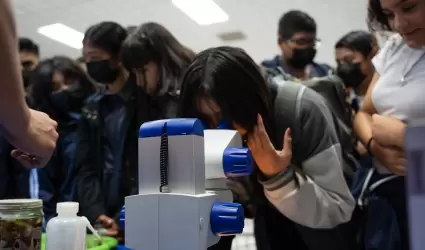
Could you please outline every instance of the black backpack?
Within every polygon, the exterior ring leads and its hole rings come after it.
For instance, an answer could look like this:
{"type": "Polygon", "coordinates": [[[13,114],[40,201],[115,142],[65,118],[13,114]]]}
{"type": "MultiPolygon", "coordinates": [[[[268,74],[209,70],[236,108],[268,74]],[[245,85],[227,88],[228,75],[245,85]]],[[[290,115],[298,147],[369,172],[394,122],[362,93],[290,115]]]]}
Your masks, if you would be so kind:
{"type": "Polygon", "coordinates": [[[318,93],[325,99],[328,106],[334,116],[335,124],[341,146],[345,165],[344,168],[344,173],[349,185],[350,185],[355,172],[358,167],[355,148],[356,144],[356,137],[352,129],[352,110],[346,99],[346,94],[345,87],[341,79],[335,75],[330,75],[323,77],[315,78],[304,81],[300,81],[285,72],[279,68],[272,69],[270,68],[262,68],[263,72],[269,85],[277,84],[278,85],[283,84],[286,82],[297,82],[316,91],[318,93]]]}

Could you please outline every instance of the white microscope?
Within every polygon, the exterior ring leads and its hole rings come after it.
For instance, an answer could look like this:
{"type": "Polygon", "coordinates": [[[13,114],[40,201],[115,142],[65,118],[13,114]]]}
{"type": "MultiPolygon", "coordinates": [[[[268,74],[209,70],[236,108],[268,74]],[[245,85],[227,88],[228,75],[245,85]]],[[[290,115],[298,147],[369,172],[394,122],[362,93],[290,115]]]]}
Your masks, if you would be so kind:
{"type": "Polygon", "coordinates": [[[249,176],[253,168],[253,159],[249,149],[242,147],[242,139],[238,131],[223,129],[205,130],[200,120],[196,119],[169,119],[144,123],[139,130],[139,143],[138,147],[139,161],[139,194],[127,197],[122,215],[125,216],[125,246],[133,250],[205,250],[219,241],[220,236],[240,234],[243,230],[244,224],[244,214],[243,207],[239,204],[229,202],[233,199],[225,183],[227,177],[249,176]]]}

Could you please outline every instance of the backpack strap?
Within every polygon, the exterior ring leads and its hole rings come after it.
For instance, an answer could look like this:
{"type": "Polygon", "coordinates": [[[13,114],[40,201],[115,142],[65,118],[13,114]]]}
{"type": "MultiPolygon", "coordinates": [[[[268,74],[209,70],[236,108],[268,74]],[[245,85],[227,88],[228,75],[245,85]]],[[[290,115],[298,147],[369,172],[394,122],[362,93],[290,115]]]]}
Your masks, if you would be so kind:
{"type": "Polygon", "coordinates": [[[283,80],[283,78],[277,76],[272,79],[272,83],[277,87],[275,102],[275,125],[277,133],[276,134],[277,139],[276,142],[276,148],[283,148],[283,140],[284,134],[287,128],[291,129],[293,152],[293,162],[297,167],[301,167],[302,160],[301,159],[301,152],[297,145],[298,138],[301,138],[301,124],[299,124],[300,118],[300,102],[303,93],[306,87],[300,84],[283,80]]]}

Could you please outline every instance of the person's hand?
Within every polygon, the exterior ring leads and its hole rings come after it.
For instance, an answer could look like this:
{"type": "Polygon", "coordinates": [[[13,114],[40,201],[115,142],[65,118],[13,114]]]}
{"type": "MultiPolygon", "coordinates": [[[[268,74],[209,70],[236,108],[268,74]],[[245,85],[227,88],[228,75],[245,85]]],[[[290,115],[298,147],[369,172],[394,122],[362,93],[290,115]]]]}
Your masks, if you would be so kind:
{"type": "Polygon", "coordinates": [[[118,237],[120,229],[118,224],[115,221],[115,220],[105,215],[100,215],[97,220],[98,223],[100,223],[100,226],[106,230],[104,234],[105,235],[111,237],[118,237]]]}
{"type": "Polygon", "coordinates": [[[268,176],[272,176],[277,174],[285,170],[290,164],[292,157],[292,138],[290,132],[290,128],[286,129],[285,134],[283,140],[283,150],[279,151],[275,149],[270,140],[265,129],[262,118],[259,114],[257,120],[257,125],[254,129],[253,133],[249,136],[248,141],[248,146],[252,153],[254,159],[257,165],[264,175],[268,176]]]}
{"type": "Polygon", "coordinates": [[[57,127],[57,123],[46,114],[35,110],[30,109],[29,125],[26,130],[17,132],[16,135],[11,135],[9,139],[11,144],[17,148],[10,153],[15,158],[24,166],[30,168],[35,168],[44,167],[50,159],[56,146],[56,142],[58,138],[57,127]]]}
{"type": "Polygon", "coordinates": [[[372,135],[374,139],[380,144],[384,146],[396,146],[400,147],[403,143],[404,131],[407,125],[400,120],[395,118],[374,114],[372,117],[372,135]]]}
{"type": "Polygon", "coordinates": [[[356,144],[356,148],[357,154],[358,152],[360,156],[364,156],[368,154],[367,150],[363,144],[359,141],[356,144]]]}
{"type": "Polygon", "coordinates": [[[395,174],[400,176],[404,176],[406,173],[406,159],[403,151],[398,148],[394,147],[387,147],[379,144],[378,142],[372,141],[371,148],[371,150],[373,154],[381,164],[382,164],[390,171],[395,174]]]}

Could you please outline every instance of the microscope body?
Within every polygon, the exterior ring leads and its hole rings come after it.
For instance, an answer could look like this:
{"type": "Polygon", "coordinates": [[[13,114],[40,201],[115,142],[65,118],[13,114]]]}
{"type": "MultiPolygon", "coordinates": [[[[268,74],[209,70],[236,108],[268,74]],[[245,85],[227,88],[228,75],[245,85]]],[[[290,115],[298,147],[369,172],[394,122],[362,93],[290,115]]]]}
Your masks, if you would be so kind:
{"type": "Polygon", "coordinates": [[[224,132],[224,130],[216,133],[204,129],[201,122],[196,119],[170,119],[145,123],[141,127],[139,133],[139,194],[125,198],[125,239],[126,247],[135,250],[204,250],[217,243],[221,235],[232,235],[242,232],[244,216],[242,205],[223,201],[231,201],[230,192],[225,185],[226,171],[223,170],[223,161],[231,161],[227,166],[228,175],[234,174],[239,176],[247,173],[237,170],[238,165],[243,166],[244,162],[253,160],[243,156],[244,152],[249,155],[249,150],[241,148],[230,148],[226,146],[226,137],[229,144],[237,145],[237,136],[235,131],[224,132]],[[167,140],[167,148],[163,147],[164,140],[167,140]],[[225,158],[226,152],[233,155],[225,158]],[[214,143],[220,136],[221,142],[214,143]],[[213,138],[211,143],[207,142],[208,138],[213,138]]]}

